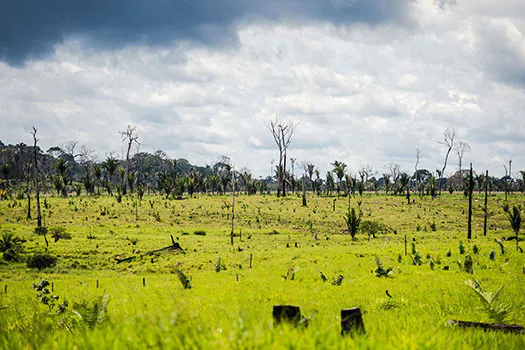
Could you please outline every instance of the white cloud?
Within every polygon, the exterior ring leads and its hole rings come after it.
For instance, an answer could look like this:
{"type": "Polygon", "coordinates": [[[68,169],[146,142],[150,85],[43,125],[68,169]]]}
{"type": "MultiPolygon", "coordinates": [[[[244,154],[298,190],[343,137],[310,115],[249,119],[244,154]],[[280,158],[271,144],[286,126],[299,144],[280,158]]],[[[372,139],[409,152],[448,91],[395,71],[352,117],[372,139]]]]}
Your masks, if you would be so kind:
{"type": "MultiPolygon", "coordinates": [[[[412,171],[417,146],[422,147],[423,157],[420,166],[433,170],[441,166],[444,149],[437,143],[446,127],[456,127],[458,139],[472,144],[472,151],[465,156],[464,163],[472,161],[475,167],[502,174],[501,162],[513,158],[516,170],[525,168],[525,45],[523,21],[516,14],[524,5],[509,1],[495,5],[489,1],[443,2],[420,0],[411,7],[415,26],[410,28],[387,24],[372,26],[362,24],[340,25],[319,22],[300,26],[289,23],[244,22],[238,29],[239,47],[220,50],[178,41],[166,47],[129,46],[118,50],[97,49],[80,40],[70,40],[57,46],[53,56],[28,63],[21,69],[0,63],[0,140],[9,143],[30,142],[30,126],[37,125],[44,149],[75,138],[97,151],[102,159],[109,152],[120,154],[122,147],[117,132],[130,124],[136,125],[141,135],[142,151],[166,150],[172,157],[182,157],[198,164],[213,163],[220,154],[230,155],[237,167],[248,166],[258,176],[268,175],[271,160],[277,157],[274,142],[265,124],[277,115],[296,121],[299,125],[288,153],[300,162],[313,162],[325,173],[335,159],[346,162],[353,173],[367,164],[381,172],[385,163],[400,163],[405,170],[412,171]]],[[[453,172],[456,160],[452,157],[449,169],[453,172]]]]}

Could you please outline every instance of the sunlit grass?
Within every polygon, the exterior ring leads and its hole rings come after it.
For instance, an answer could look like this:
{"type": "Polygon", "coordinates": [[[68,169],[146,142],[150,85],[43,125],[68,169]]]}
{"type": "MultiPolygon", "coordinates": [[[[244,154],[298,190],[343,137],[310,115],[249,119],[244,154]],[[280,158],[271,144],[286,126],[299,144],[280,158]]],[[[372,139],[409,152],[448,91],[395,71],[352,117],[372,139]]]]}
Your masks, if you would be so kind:
{"type": "MultiPolygon", "coordinates": [[[[486,238],[482,234],[482,197],[475,196],[473,240],[466,240],[466,198],[457,194],[436,199],[413,197],[415,204],[408,205],[403,197],[365,194],[361,206],[365,219],[381,221],[393,230],[371,239],[359,232],[355,242],[345,233],[343,216],[348,207],[348,198],[338,198],[333,209],[334,198],[309,196],[308,207],[302,207],[300,198],[294,195],[283,199],[267,196],[239,196],[236,200],[236,232],[235,245],[230,245],[230,197],[203,196],[177,201],[146,195],[136,211],[137,200],[131,196],[119,204],[111,197],[46,198],[46,225],[63,226],[72,236],[71,240],[50,241],[49,252],[59,258],[57,266],[40,272],[27,269],[23,262],[0,264],[0,308],[0,347],[5,348],[204,348],[408,348],[525,348],[524,336],[460,329],[444,326],[449,319],[491,322],[482,309],[477,297],[464,283],[468,279],[479,279],[485,288],[494,291],[503,285],[502,302],[512,307],[514,323],[525,324],[524,255],[516,251],[513,242],[504,243],[507,250],[503,256],[493,239],[514,236],[501,209],[502,196],[491,196],[489,202],[490,230],[486,238]],[[54,283],[55,294],[70,302],[91,301],[105,293],[111,298],[108,307],[109,322],[91,331],[76,325],[69,332],[59,319],[46,314],[47,307],[39,302],[30,285],[43,277],[54,283]],[[307,329],[274,326],[271,315],[272,306],[278,304],[297,304],[310,323],[307,329]],[[367,336],[340,337],[340,309],[355,306],[363,310],[367,336]],[[185,250],[186,254],[145,255],[148,251],[170,245],[171,235],[185,250]],[[389,278],[377,278],[374,272],[376,255],[386,267],[394,267],[389,278]],[[192,279],[192,289],[184,289],[172,269],[177,266],[192,279]],[[422,266],[413,265],[411,257],[405,256],[404,239],[406,234],[408,255],[414,244],[422,259],[422,266]],[[468,253],[474,259],[474,275],[461,271],[457,262],[462,262],[468,253]],[[138,256],[133,261],[119,264],[112,258],[138,256]],[[339,275],[345,276],[340,287],[330,283],[339,275]],[[218,257],[227,269],[215,273],[218,257]],[[466,254],[459,254],[459,241],[465,246],[466,254]],[[284,278],[292,268],[295,279],[284,278]],[[494,260],[488,259],[492,249],[497,254],[494,260]],[[321,271],[328,279],[325,283],[320,279],[321,271]],[[476,254],[472,251],[475,244],[480,251],[476,254]],[[249,268],[251,254],[253,266],[249,268]]],[[[12,232],[27,241],[24,245],[26,255],[45,250],[44,238],[33,233],[35,222],[26,220],[25,201],[0,201],[0,230],[12,232]]],[[[511,203],[523,203],[523,196],[511,196],[511,203]]],[[[64,321],[78,322],[69,313],[64,321]]],[[[357,198],[352,198],[350,204],[357,208],[357,198]]]]}

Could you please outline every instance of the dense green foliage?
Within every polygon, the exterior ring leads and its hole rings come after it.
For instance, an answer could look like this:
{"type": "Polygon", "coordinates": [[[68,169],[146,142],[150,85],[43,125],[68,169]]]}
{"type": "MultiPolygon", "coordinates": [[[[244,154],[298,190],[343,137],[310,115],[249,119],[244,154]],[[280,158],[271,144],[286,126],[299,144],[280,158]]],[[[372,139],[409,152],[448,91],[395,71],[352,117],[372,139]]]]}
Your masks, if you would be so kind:
{"type": "MultiPolygon", "coordinates": [[[[144,194],[141,202],[137,194],[122,196],[121,203],[111,196],[44,197],[43,218],[49,234],[72,239],[50,239],[48,248],[43,235],[34,234],[35,220],[27,220],[26,200],[0,200],[0,237],[19,238],[21,261],[1,261],[0,269],[0,348],[6,348],[196,348],[397,348],[525,348],[524,336],[476,330],[462,330],[444,325],[450,319],[491,322],[498,317],[512,323],[525,324],[524,256],[519,250],[506,249],[501,253],[496,239],[505,246],[513,247],[514,243],[501,240],[516,236],[503,209],[503,195],[490,195],[489,200],[489,232],[483,237],[483,195],[474,196],[473,239],[467,240],[466,198],[459,194],[447,194],[439,198],[413,196],[415,203],[407,204],[406,198],[365,193],[359,200],[363,227],[351,238],[344,218],[348,211],[348,198],[334,198],[308,194],[308,207],[302,207],[299,194],[286,197],[237,195],[235,206],[235,245],[230,245],[231,197],[203,195],[178,200],[144,194]],[[308,328],[275,326],[272,321],[272,306],[279,304],[297,305],[308,320],[308,328]],[[367,335],[341,337],[339,320],[340,310],[349,307],[361,307],[367,335]],[[27,259],[46,252],[58,258],[55,266],[38,271],[27,267],[27,259]],[[53,282],[53,289],[36,298],[32,284],[43,279],[53,282]],[[172,244],[171,235],[186,253],[173,250],[157,251],[172,244]],[[484,287],[473,293],[465,282],[474,279],[484,287]],[[40,300],[46,295],[59,297],[52,308],[40,300]],[[461,240],[464,254],[457,251],[461,240]]],[[[524,197],[510,195],[509,204],[523,204],[524,197]]]]}

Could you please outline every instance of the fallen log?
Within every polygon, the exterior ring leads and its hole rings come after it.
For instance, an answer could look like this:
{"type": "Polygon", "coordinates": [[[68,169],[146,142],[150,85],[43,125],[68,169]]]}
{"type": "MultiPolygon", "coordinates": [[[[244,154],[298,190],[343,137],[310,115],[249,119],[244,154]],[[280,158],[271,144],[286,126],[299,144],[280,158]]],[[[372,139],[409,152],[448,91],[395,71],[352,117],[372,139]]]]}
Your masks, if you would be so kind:
{"type": "Polygon", "coordinates": [[[525,329],[523,326],[515,324],[492,324],[479,322],[475,322],[455,320],[450,320],[446,323],[449,325],[462,328],[480,328],[486,331],[499,331],[507,333],[525,334],[525,329]]]}
{"type": "MultiPolygon", "coordinates": [[[[172,245],[158,249],[153,250],[143,253],[143,255],[151,255],[164,252],[170,252],[175,251],[183,253],[185,253],[179,243],[175,241],[172,235],[170,235],[172,241],[172,245]]],[[[113,258],[116,260],[117,264],[128,261],[132,261],[140,255],[135,255],[125,258],[121,258],[117,256],[113,258]]]]}

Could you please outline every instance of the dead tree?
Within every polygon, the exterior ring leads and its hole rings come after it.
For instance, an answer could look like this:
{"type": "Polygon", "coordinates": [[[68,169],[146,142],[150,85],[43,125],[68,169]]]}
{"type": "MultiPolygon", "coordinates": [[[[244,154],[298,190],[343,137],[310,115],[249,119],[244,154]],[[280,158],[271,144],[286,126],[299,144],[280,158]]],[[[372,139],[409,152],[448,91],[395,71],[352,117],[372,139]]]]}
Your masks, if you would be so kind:
{"type": "MultiPolygon", "coordinates": [[[[183,248],[181,247],[179,243],[175,241],[172,235],[170,235],[172,244],[168,246],[162,248],[149,251],[148,251],[142,254],[145,255],[155,255],[163,253],[170,253],[172,252],[185,253],[183,248]]],[[[140,256],[141,255],[135,255],[125,258],[121,258],[119,254],[114,257],[114,259],[118,265],[119,264],[123,262],[131,261],[140,256]]]]}
{"type": "Polygon", "coordinates": [[[286,195],[286,167],[287,149],[290,143],[291,143],[291,139],[295,130],[295,126],[294,122],[281,120],[280,118],[276,118],[274,121],[270,121],[270,125],[268,127],[271,132],[278,149],[279,153],[279,164],[277,170],[277,195],[278,197],[286,195]]]}
{"type": "Polygon", "coordinates": [[[420,159],[421,153],[421,149],[422,148],[418,147],[416,153],[415,173],[416,179],[416,194],[419,190],[419,178],[418,167],[420,159]]]}
{"type": "Polygon", "coordinates": [[[37,207],[37,227],[41,227],[42,225],[40,199],[39,195],[40,193],[38,177],[37,145],[38,140],[36,137],[37,131],[37,127],[36,129],[33,125],[31,134],[32,134],[34,142],[33,151],[33,169],[34,183],[36,195],[37,207]]]}
{"type": "Polygon", "coordinates": [[[503,166],[505,170],[505,201],[507,201],[507,199],[509,191],[509,182],[511,183],[511,187],[512,185],[511,168],[512,160],[509,160],[509,165],[507,169],[507,166],[504,164],[503,166]]]}
{"type": "Polygon", "coordinates": [[[449,155],[454,145],[455,134],[455,130],[447,128],[444,133],[443,136],[443,141],[438,141],[438,144],[439,143],[446,146],[447,148],[446,154],[443,167],[440,173],[439,182],[439,189],[438,193],[440,197],[441,193],[442,185],[442,181],[447,164],[449,155]]]}
{"type": "Polygon", "coordinates": [[[461,141],[457,143],[455,149],[457,156],[458,154],[459,166],[459,171],[461,175],[462,165],[462,161],[465,153],[471,150],[471,148],[470,144],[466,142],[461,141]]]}
{"type": "Polygon", "coordinates": [[[488,174],[488,170],[486,170],[485,179],[484,190],[485,194],[484,199],[484,236],[486,236],[487,232],[487,225],[488,211],[487,207],[488,195],[488,185],[489,181],[488,174]]]}
{"type": "Polygon", "coordinates": [[[230,236],[231,244],[233,247],[234,243],[234,227],[235,209],[234,211],[235,203],[235,172],[236,171],[232,170],[232,177],[231,181],[232,191],[232,201],[231,208],[232,206],[231,223],[231,231],[230,236]]]}
{"type": "Polygon", "coordinates": [[[474,181],[473,174],[472,163],[470,163],[470,168],[467,185],[468,187],[468,226],[467,239],[471,240],[472,234],[472,198],[474,187],[474,181]]]}
{"type": "Polygon", "coordinates": [[[306,182],[307,172],[308,168],[307,165],[304,165],[304,172],[302,182],[302,206],[306,207],[307,206],[306,189],[306,182]]]}
{"type": "Polygon", "coordinates": [[[125,195],[129,186],[129,181],[128,177],[129,171],[129,157],[131,148],[134,142],[135,144],[140,145],[138,132],[134,126],[128,125],[126,130],[118,132],[122,138],[122,143],[127,142],[126,161],[125,171],[124,176],[124,186],[123,191],[125,195]]]}

